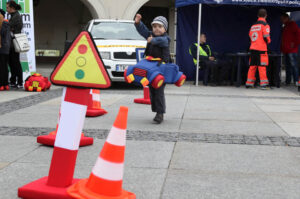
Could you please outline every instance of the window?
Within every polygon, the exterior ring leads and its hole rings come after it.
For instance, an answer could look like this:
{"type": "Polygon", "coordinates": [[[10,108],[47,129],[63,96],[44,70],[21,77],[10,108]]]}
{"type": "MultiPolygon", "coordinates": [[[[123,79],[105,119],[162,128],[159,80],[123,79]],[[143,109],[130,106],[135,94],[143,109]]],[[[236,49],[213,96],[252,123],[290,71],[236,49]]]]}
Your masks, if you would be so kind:
{"type": "Polygon", "coordinates": [[[134,23],[126,22],[95,22],[91,30],[91,33],[94,39],[103,39],[122,40],[145,40],[137,31],[135,27],[134,23]]]}

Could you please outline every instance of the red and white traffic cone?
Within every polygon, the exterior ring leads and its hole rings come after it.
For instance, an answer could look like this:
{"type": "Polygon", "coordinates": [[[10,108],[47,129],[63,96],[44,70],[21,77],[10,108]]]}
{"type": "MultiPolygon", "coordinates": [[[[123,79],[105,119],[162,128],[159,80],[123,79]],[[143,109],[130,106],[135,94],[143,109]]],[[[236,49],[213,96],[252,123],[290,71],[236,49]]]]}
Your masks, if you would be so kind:
{"type": "Polygon", "coordinates": [[[151,104],[149,89],[148,85],[147,87],[146,85],[144,88],[143,86],[144,98],[142,98],[134,99],[135,104],[136,103],[145,104],[151,104]]]}
{"type": "Polygon", "coordinates": [[[135,194],[122,189],[125,150],[126,136],[127,121],[128,109],[127,107],[120,107],[120,111],[110,132],[89,178],[81,180],[72,186],[67,190],[68,194],[74,198],[81,199],[134,199],[136,198],[135,194]]]}
{"type": "MultiPolygon", "coordinates": [[[[47,135],[42,135],[37,137],[37,143],[38,143],[49,146],[54,146],[55,141],[57,133],[60,120],[61,114],[61,112],[59,112],[58,122],[56,126],[56,130],[51,132],[47,135]]],[[[89,137],[85,137],[84,133],[81,134],[80,142],[80,146],[85,146],[92,145],[93,143],[93,138],[89,137]]],[[[63,103],[65,95],[65,89],[63,92],[62,100],[61,104],[63,103]]]]}
{"type": "Polygon", "coordinates": [[[61,106],[61,116],[53,151],[52,159],[49,172],[49,175],[38,180],[30,183],[18,189],[18,196],[25,199],[71,199],[72,197],[68,196],[66,191],[69,186],[78,181],[79,180],[73,179],[75,166],[79,145],[87,108],[90,89],[83,89],[69,88],[65,88],[65,96],[61,106]]]}
{"type": "Polygon", "coordinates": [[[96,89],[91,89],[89,102],[87,111],[86,116],[89,117],[95,117],[103,115],[107,113],[107,111],[101,108],[100,94],[100,90],[96,89]]]}

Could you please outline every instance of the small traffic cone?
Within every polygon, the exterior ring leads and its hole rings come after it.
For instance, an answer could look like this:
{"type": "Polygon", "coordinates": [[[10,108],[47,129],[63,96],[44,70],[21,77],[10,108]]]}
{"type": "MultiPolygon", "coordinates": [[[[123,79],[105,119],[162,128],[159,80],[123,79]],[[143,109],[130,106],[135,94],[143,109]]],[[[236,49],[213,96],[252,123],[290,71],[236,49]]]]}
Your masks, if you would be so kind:
{"type": "MultiPolygon", "coordinates": [[[[56,130],[51,132],[47,135],[42,135],[37,137],[37,143],[38,143],[49,146],[54,146],[55,141],[59,124],[60,120],[61,113],[59,112],[58,122],[56,126],[56,130]]],[[[80,146],[85,146],[92,145],[93,143],[93,138],[89,137],[85,137],[84,133],[81,134],[80,142],[80,146]]],[[[62,103],[65,96],[65,90],[63,93],[62,99],[62,103]]]]}
{"type": "Polygon", "coordinates": [[[28,184],[18,189],[18,197],[25,199],[73,199],[67,193],[67,188],[71,185],[78,181],[78,179],[73,179],[77,155],[79,147],[80,139],[86,113],[88,101],[89,89],[64,88],[66,94],[63,102],[61,106],[61,116],[53,151],[51,163],[48,176],[42,178],[28,184]]]}
{"type": "MultiPolygon", "coordinates": [[[[56,130],[51,132],[47,135],[42,135],[37,137],[37,143],[38,143],[49,146],[54,146],[55,141],[57,133],[57,131],[58,127],[57,126],[56,130]]],[[[84,146],[93,145],[93,138],[91,137],[86,137],[83,132],[81,135],[80,142],[80,147],[84,146]]]]}
{"type": "Polygon", "coordinates": [[[145,104],[151,104],[149,89],[149,88],[150,87],[146,86],[144,87],[143,88],[144,94],[144,98],[142,98],[134,99],[135,104],[136,103],[145,104]]]}
{"type": "Polygon", "coordinates": [[[107,111],[101,108],[100,95],[100,90],[96,89],[91,89],[90,97],[87,111],[86,116],[89,117],[95,117],[103,115],[107,113],[107,111]]]}
{"type": "Polygon", "coordinates": [[[122,189],[124,162],[125,151],[126,135],[128,109],[128,107],[120,107],[119,113],[110,132],[89,178],[81,180],[67,189],[68,194],[74,198],[81,199],[135,199],[136,197],[134,193],[129,192],[122,189]]]}

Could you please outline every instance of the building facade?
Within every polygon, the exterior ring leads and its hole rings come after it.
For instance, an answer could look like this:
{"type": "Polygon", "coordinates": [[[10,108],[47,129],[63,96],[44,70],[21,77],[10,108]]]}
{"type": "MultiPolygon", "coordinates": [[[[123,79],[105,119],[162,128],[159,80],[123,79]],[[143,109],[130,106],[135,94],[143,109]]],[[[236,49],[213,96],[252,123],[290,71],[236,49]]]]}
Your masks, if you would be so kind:
{"type": "Polygon", "coordinates": [[[163,15],[169,20],[169,28],[168,32],[172,40],[171,47],[171,51],[174,52],[174,38],[175,30],[174,26],[175,22],[175,0],[50,0],[34,0],[35,37],[36,45],[36,49],[57,50],[63,55],[65,40],[73,40],[78,33],[82,30],[89,20],[94,19],[120,19],[133,20],[136,13],[141,13],[145,22],[148,26],[156,15],[163,15]]]}

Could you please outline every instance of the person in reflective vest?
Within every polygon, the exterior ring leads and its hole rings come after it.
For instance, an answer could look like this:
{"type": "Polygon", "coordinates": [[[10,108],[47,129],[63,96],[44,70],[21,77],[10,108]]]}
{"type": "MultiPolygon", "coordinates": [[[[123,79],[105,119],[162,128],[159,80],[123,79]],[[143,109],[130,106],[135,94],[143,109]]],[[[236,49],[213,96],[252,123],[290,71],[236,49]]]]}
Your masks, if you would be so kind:
{"type": "Polygon", "coordinates": [[[252,25],[250,30],[249,32],[249,36],[251,41],[250,52],[250,67],[248,72],[248,76],[246,84],[246,88],[253,87],[254,87],[255,82],[256,80],[255,75],[258,67],[260,80],[260,85],[262,89],[268,89],[269,87],[269,82],[267,77],[266,68],[268,66],[269,62],[267,51],[268,50],[267,45],[271,42],[270,35],[270,27],[266,21],[267,15],[267,11],[264,9],[260,9],[258,12],[258,21],[254,24],[252,25]]]}
{"type": "MultiPolygon", "coordinates": [[[[199,52],[199,56],[200,62],[202,57],[202,60],[208,58],[208,57],[212,57],[210,46],[207,44],[203,44],[203,48],[202,46],[200,43],[199,52]]],[[[190,47],[189,50],[190,55],[192,55],[192,49],[197,51],[198,44],[196,43],[194,43],[193,46],[190,47]],[[194,48],[196,49],[193,49],[194,48]]],[[[197,55],[195,58],[193,55],[193,60],[195,67],[197,64],[197,55]]]]}
{"type": "MultiPolygon", "coordinates": [[[[203,84],[206,85],[208,84],[209,76],[210,74],[211,78],[211,85],[215,86],[216,85],[221,85],[223,80],[225,79],[228,71],[228,63],[225,61],[217,59],[213,54],[210,47],[206,42],[206,35],[201,33],[200,37],[199,56],[199,67],[200,69],[204,69],[204,73],[203,84]]],[[[189,50],[189,54],[192,55],[194,64],[196,67],[197,63],[197,49],[198,45],[199,44],[195,43],[190,46],[189,50]]]]}

